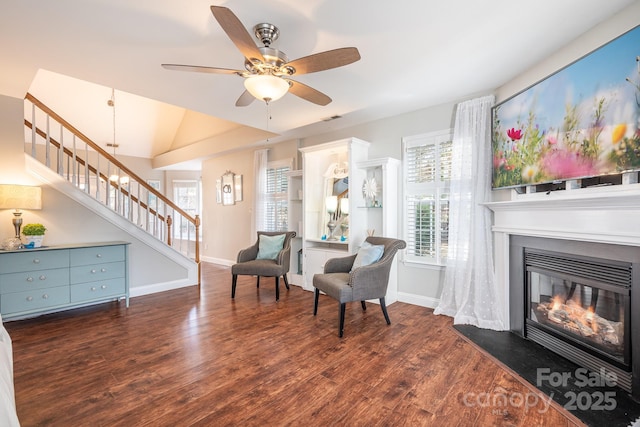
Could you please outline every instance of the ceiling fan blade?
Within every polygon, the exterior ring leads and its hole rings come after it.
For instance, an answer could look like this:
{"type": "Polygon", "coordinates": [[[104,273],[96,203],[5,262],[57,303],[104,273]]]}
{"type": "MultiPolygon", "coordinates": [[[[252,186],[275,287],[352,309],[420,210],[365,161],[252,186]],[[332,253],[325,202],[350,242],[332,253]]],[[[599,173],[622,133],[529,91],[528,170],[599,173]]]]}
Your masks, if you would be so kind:
{"type": "Polygon", "coordinates": [[[242,107],[247,106],[252,103],[255,98],[251,93],[246,90],[241,94],[241,95],[236,102],[235,106],[238,107],[242,107]]]}
{"type": "Polygon", "coordinates": [[[169,70],[184,71],[205,73],[218,74],[233,74],[242,75],[243,71],[230,69],[211,67],[190,65],[174,64],[161,64],[162,67],[169,70]]]}
{"type": "Polygon", "coordinates": [[[357,61],[361,58],[358,49],[354,47],[346,47],[314,54],[291,61],[284,65],[286,67],[294,67],[296,75],[306,74],[325,70],[339,67],[350,64],[357,61]]]}
{"type": "Polygon", "coordinates": [[[231,10],[225,7],[219,6],[210,6],[211,10],[215,18],[227,35],[240,51],[246,59],[252,62],[256,59],[264,63],[264,58],[249,33],[241,22],[231,10]]]}
{"type": "Polygon", "coordinates": [[[287,79],[290,83],[289,92],[301,98],[318,105],[324,106],[330,103],[332,100],[331,98],[319,91],[299,82],[287,79]]]}

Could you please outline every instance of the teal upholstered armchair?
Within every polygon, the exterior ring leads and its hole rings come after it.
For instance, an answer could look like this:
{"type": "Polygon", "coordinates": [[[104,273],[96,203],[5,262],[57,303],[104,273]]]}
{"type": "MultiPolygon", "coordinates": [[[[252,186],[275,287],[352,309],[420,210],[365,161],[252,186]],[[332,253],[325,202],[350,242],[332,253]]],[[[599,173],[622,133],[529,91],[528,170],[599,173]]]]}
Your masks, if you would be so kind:
{"type": "MultiPolygon", "coordinates": [[[[343,337],[346,302],[361,301],[362,309],[366,310],[365,300],[372,299],[379,299],[382,311],[387,324],[391,323],[386,309],[385,300],[391,267],[394,257],[398,250],[406,248],[406,243],[402,240],[371,236],[366,238],[367,243],[376,247],[382,246],[383,250],[379,259],[371,264],[358,266],[363,254],[358,259],[358,254],[345,257],[329,259],[325,265],[323,274],[315,274],[313,278],[313,284],[315,288],[314,315],[317,314],[318,303],[320,291],[339,301],[339,336],[343,337]],[[354,261],[357,265],[354,269],[354,261]]],[[[364,244],[359,252],[363,252],[364,244]]]]}
{"type": "Polygon", "coordinates": [[[289,231],[285,232],[271,232],[259,231],[257,240],[255,244],[239,252],[237,258],[237,263],[232,266],[232,298],[234,298],[236,289],[238,275],[248,275],[257,276],[257,286],[259,289],[260,281],[260,277],[275,277],[275,285],[276,301],[279,301],[279,277],[283,277],[287,289],[289,289],[287,274],[290,268],[290,247],[291,239],[296,236],[296,232],[289,231]]]}

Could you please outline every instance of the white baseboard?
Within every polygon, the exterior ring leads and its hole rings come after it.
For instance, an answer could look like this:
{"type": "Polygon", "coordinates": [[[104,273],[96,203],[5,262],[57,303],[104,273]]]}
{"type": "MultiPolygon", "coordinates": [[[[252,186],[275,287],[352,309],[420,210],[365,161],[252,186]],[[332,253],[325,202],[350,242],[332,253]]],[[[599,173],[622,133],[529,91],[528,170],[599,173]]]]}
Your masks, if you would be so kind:
{"type": "Polygon", "coordinates": [[[233,266],[236,262],[234,261],[212,257],[202,256],[200,261],[203,261],[223,266],[229,267],[233,266]]]}
{"type": "Polygon", "coordinates": [[[436,308],[439,303],[439,299],[435,298],[429,297],[413,294],[398,292],[398,297],[397,301],[429,308],[436,308]]]}
{"type": "Polygon", "coordinates": [[[152,294],[185,287],[192,286],[197,286],[197,284],[189,281],[183,280],[178,280],[169,282],[156,283],[148,285],[132,287],[130,289],[130,297],[135,297],[152,294]]]}

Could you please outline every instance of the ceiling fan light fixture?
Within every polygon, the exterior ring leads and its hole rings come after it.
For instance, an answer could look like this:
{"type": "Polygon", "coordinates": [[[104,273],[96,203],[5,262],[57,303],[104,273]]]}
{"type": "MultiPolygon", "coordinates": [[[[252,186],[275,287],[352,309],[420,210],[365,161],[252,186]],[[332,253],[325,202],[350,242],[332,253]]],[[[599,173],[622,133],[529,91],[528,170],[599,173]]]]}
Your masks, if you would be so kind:
{"type": "Polygon", "coordinates": [[[286,94],[290,87],[288,82],[281,78],[271,75],[266,74],[264,75],[259,75],[251,76],[245,79],[244,83],[246,90],[258,99],[267,102],[276,101],[286,94]]]}

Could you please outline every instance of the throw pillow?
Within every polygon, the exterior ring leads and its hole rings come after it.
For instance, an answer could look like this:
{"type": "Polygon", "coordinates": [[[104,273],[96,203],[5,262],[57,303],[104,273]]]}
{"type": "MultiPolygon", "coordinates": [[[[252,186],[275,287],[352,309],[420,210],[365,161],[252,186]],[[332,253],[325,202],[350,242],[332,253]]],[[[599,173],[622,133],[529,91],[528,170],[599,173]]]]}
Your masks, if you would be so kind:
{"type": "Polygon", "coordinates": [[[369,265],[374,263],[378,261],[382,256],[384,252],[384,245],[371,245],[369,242],[365,241],[361,246],[358,252],[354,261],[351,271],[359,267],[369,265]]]}
{"type": "Polygon", "coordinates": [[[278,253],[282,250],[284,241],[286,236],[285,234],[281,234],[277,235],[259,235],[259,245],[258,254],[256,259],[277,259],[278,253]]]}

